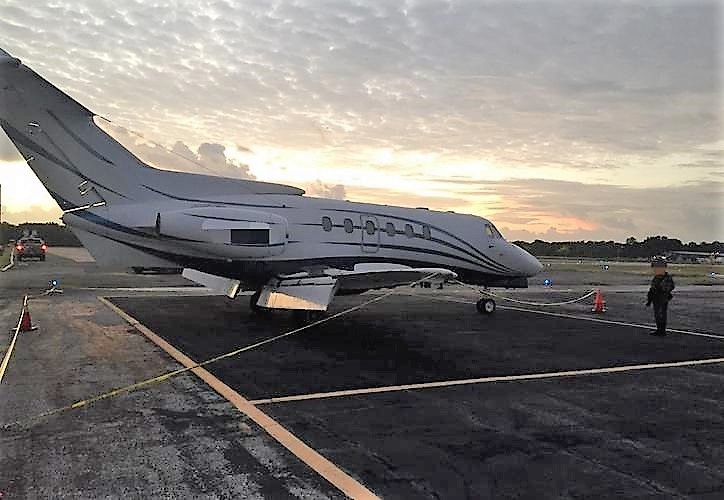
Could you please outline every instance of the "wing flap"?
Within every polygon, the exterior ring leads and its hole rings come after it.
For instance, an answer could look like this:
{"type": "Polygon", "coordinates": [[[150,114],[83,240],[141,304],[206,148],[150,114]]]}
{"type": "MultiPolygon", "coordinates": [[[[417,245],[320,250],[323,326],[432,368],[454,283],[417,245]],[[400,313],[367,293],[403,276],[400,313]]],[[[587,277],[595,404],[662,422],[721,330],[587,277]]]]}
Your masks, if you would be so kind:
{"type": "Polygon", "coordinates": [[[263,307],[275,309],[308,310],[326,311],[334,296],[338,284],[337,280],[329,276],[321,276],[319,277],[307,277],[282,279],[273,284],[267,284],[262,290],[256,305],[263,307]]]}

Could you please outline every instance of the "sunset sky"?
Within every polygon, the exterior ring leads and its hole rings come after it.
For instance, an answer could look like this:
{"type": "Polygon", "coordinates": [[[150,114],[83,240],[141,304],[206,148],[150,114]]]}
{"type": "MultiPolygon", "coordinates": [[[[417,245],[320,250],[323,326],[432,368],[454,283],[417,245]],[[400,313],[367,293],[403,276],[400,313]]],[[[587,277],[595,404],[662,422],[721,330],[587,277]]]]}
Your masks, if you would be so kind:
{"type": "MultiPolygon", "coordinates": [[[[114,122],[109,131],[150,163],[166,168],[286,183],[306,188],[310,195],[472,213],[491,218],[508,239],[616,239],[661,234],[687,241],[724,240],[724,177],[722,3],[717,1],[356,1],[166,1],[104,0],[36,2],[5,0],[0,8],[0,46],[95,112],[114,122]]],[[[58,220],[60,211],[4,134],[0,131],[0,175],[4,219],[12,222],[58,220]]]]}

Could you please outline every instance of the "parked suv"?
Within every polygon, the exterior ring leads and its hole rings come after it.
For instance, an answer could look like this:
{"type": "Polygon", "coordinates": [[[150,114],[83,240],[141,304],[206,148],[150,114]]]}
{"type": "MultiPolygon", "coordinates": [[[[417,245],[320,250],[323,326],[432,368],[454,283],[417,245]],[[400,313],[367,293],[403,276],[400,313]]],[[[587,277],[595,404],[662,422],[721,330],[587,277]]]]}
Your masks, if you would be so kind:
{"type": "Polygon", "coordinates": [[[35,237],[26,237],[18,240],[15,246],[15,252],[17,260],[21,261],[28,258],[37,258],[44,262],[47,249],[47,246],[42,239],[35,237]]]}

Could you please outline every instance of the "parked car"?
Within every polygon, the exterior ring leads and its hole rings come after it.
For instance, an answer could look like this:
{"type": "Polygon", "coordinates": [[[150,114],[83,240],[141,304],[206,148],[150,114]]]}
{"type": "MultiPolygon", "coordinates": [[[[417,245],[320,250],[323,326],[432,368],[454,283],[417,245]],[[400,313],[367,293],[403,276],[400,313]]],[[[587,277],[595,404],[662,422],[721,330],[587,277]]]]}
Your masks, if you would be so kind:
{"type": "Polygon", "coordinates": [[[43,240],[37,237],[26,237],[19,239],[16,243],[15,248],[16,260],[21,261],[30,258],[37,258],[42,261],[44,261],[46,256],[47,246],[43,240]]]}

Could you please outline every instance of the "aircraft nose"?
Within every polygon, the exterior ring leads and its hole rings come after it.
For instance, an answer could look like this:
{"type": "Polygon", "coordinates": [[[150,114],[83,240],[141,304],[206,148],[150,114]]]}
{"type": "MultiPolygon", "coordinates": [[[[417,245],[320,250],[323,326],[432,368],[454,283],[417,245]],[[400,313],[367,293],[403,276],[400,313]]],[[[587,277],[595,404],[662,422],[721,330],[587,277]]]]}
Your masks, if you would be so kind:
{"type": "Polygon", "coordinates": [[[538,259],[526,251],[516,245],[514,245],[517,249],[519,254],[518,265],[520,272],[527,277],[531,277],[536,275],[543,269],[543,265],[538,261],[538,259]]]}
{"type": "Polygon", "coordinates": [[[534,276],[543,270],[543,266],[539,260],[535,257],[527,252],[525,252],[526,256],[526,261],[524,265],[524,273],[529,277],[534,276]]]}

